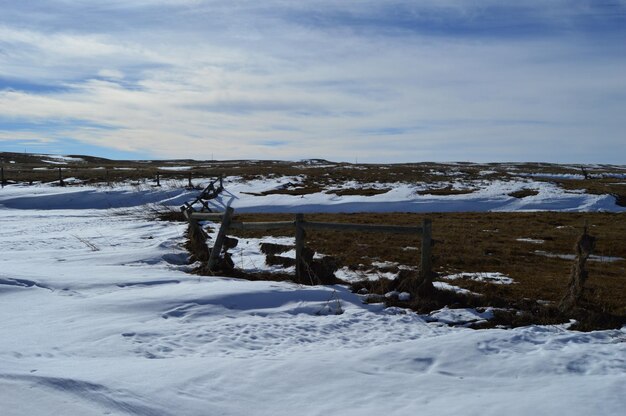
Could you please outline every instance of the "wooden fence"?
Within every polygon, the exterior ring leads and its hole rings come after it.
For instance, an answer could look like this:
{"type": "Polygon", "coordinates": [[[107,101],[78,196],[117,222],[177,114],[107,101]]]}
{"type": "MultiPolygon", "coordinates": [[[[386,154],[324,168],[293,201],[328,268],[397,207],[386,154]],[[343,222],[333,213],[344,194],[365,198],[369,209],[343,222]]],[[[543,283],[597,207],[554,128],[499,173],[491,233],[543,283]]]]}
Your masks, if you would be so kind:
{"type": "Polygon", "coordinates": [[[13,168],[0,166],[0,185],[5,186],[11,183],[23,183],[32,184],[36,182],[51,183],[56,183],[60,186],[65,186],[67,178],[72,177],[84,183],[104,183],[109,184],[113,182],[134,181],[150,181],[156,186],[161,186],[161,181],[165,179],[180,181],[186,181],[189,188],[194,187],[193,178],[205,178],[209,176],[218,176],[219,172],[212,170],[179,171],[161,170],[148,166],[143,168],[127,167],[82,168],[78,167],[54,167],[44,168],[40,167],[30,168],[13,168]]]}
{"type": "Polygon", "coordinates": [[[430,219],[424,219],[421,226],[370,225],[366,224],[335,223],[306,221],[303,214],[296,214],[294,221],[256,222],[241,222],[232,220],[234,212],[233,207],[229,207],[222,213],[183,211],[190,224],[196,231],[200,231],[199,221],[207,220],[221,222],[219,230],[206,267],[212,272],[216,268],[225,238],[229,229],[244,230],[268,230],[295,228],[296,277],[300,282],[305,276],[306,265],[303,259],[306,235],[306,230],[324,230],[386,233],[415,234],[421,236],[420,266],[418,277],[420,282],[431,279],[432,265],[431,260],[432,252],[432,223],[430,219]]]}

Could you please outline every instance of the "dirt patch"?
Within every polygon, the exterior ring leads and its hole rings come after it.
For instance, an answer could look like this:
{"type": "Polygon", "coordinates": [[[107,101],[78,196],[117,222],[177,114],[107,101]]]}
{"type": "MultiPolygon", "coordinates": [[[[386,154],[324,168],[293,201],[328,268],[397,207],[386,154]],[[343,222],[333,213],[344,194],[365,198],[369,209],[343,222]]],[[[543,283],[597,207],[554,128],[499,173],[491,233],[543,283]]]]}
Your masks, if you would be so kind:
{"type": "Polygon", "coordinates": [[[445,187],[447,188],[432,189],[424,190],[416,192],[420,195],[434,195],[438,196],[457,195],[469,194],[473,193],[478,189],[454,189],[451,187],[445,187]]]}
{"type": "Polygon", "coordinates": [[[329,194],[334,194],[338,196],[372,196],[387,193],[392,189],[386,188],[387,189],[367,188],[361,188],[359,189],[351,189],[329,190],[325,192],[329,194]]]}
{"type": "Polygon", "coordinates": [[[539,191],[531,189],[525,188],[523,189],[509,193],[508,196],[509,196],[520,199],[525,198],[530,196],[534,196],[539,194],[539,191]]]}

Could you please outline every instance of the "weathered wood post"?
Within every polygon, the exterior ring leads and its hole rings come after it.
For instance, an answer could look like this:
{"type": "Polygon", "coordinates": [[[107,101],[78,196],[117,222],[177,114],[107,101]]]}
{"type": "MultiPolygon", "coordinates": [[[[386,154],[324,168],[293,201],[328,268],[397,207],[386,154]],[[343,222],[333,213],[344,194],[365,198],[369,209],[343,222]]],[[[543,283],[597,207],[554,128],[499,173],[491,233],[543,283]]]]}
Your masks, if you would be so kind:
{"type": "Polygon", "coordinates": [[[424,219],[422,225],[421,257],[419,280],[420,285],[432,279],[432,272],[431,274],[432,264],[431,258],[432,250],[432,220],[428,219],[424,219]]]}
{"type": "Polygon", "coordinates": [[[192,181],[192,174],[190,171],[188,174],[188,186],[189,188],[193,188],[192,181]]]}
{"type": "Polygon", "coordinates": [[[584,291],[584,285],[588,277],[588,272],[586,269],[586,262],[591,255],[595,247],[596,242],[596,238],[588,234],[588,229],[586,224],[583,233],[578,239],[574,247],[576,255],[571,271],[570,281],[562,299],[559,304],[559,308],[562,312],[566,312],[578,306],[584,291]]]}
{"type": "Polygon", "coordinates": [[[207,238],[206,234],[200,225],[198,220],[192,216],[193,212],[194,212],[192,208],[188,208],[183,211],[183,213],[189,224],[188,231],[188,237],[189,241],[188,248],[192,255],[195,261],[207,262],[209,258],[209,250],[206,243],[207,238]]]}
{"type": "Polygon", "coordinates": [[[232,207],[227,207],[223,215],[221,225],[216,238],[215,243],[211,251],[207,266],[209,271],[213,271],[217,265],[226,234],[230,226],[231,221],[234,210],[232,207]]]}
{"type": "Polygon", "coordinates": [[[303,227],[304,218],[304,214],[296,214],[295,219],[296,234],[295,234],[296,268],[296,279],[298,282],[302,282],[304,278],[305,270],[305,266],[303,256],[303,252],[305,243],[306,233],[303,227]]]}
{"type": "Polygon", "coordinates": [[[160,187],[161,186],[160,181],[160,174],[157,170],[156,177],[156,186],[160,187]]]}
{"type": "Polygon", "coordinates": [[[590,179],[590,176],[585,167],[581,165],[580,167],[583,175],[584,179],[590,179]]]}
{"type": "Polygon", "coordinates": [[[187,217],[189,225],[194,232],[200,229],[201,228],[197,219],[193,218],[190,214],[193,213],[193,209],[189,209],[184,211],[186,217],[187,217]]]}
{"type": "Polygon", "coordinates": [[[6,184],[6,182],[4,174],[4,166],[0,167],[0,182],[2,187],[4,187],[6,184]]]}
{"type": "Polygon", "coordinates": [[[63,180],[62,174],[62,170],[59,166],[58,170],[59,186],[65,186],[65,184],[63,180]]]}

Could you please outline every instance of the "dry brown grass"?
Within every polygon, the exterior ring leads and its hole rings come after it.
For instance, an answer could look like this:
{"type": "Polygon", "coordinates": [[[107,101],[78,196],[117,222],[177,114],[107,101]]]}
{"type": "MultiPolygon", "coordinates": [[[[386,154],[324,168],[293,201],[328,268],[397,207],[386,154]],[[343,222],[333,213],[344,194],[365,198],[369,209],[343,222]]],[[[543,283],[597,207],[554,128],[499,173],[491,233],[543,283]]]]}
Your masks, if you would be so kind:
{"type": "MultiPolygon", "coordinates": [[[[426,216],[433,220],[434,254],[434,271],[443,274],[466,272],[500,272],[514,279],[515,285],[497,285],[467,280],[456,280],[453,284],[487,295],[517,301],[526,298],[554,302],[558,302],[568,283],[571,260],[541,255],[537,251],[555,254],[573,254],[573,246],[585,223],[589,225],[590,234],[598,238],[595,254],[600,256],[626,258],[626,214],[594,213],[565,213],[544,212],[540,213],[444,213],[423,215],[407,213],[391,214],[307,214],[305,219],[315,221],[408,225],[419,225],[426,216]],[[540,244],[518,240],[527,238],[544,241],[540,244]]],[[[324,231],[308,231],[307,245],[318,252],[337,257],[342,263],[356,270],[377,270],[371,263],[385,261],[418,267],[420,238],[415,236],[324,231]]],[[[626,260],[614,261],[590,261],[585,299],[604,311],[626,316],[626,260]]],[[[268,221],[293,219],[291,214],[243,214],[236,217],[242,221],[268,221]]],[[[264,232],[236,232],[237,236],[260,237],[264,232]]],[[[293,236],[293,230],[283,230],[274,235],[293,236]]]]}

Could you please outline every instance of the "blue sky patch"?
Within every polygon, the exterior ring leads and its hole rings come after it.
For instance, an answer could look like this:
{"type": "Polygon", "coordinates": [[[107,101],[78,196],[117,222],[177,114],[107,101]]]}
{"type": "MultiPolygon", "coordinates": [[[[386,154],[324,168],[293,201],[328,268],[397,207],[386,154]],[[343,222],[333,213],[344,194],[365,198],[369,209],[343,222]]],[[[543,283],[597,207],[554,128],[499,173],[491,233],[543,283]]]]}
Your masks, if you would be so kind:
{"type": "Polygon", "coordinates": [[[150,154],[143,152],[137,152],[118,150],[103,146],[99,146],[66,138],[61,140],[55,141],[19,140],[0,140],[0,151],[19,153],[35,153],[61,155],[81,155],[94,156],[118,160],[138,160],[151,158],[150,154]]]}

